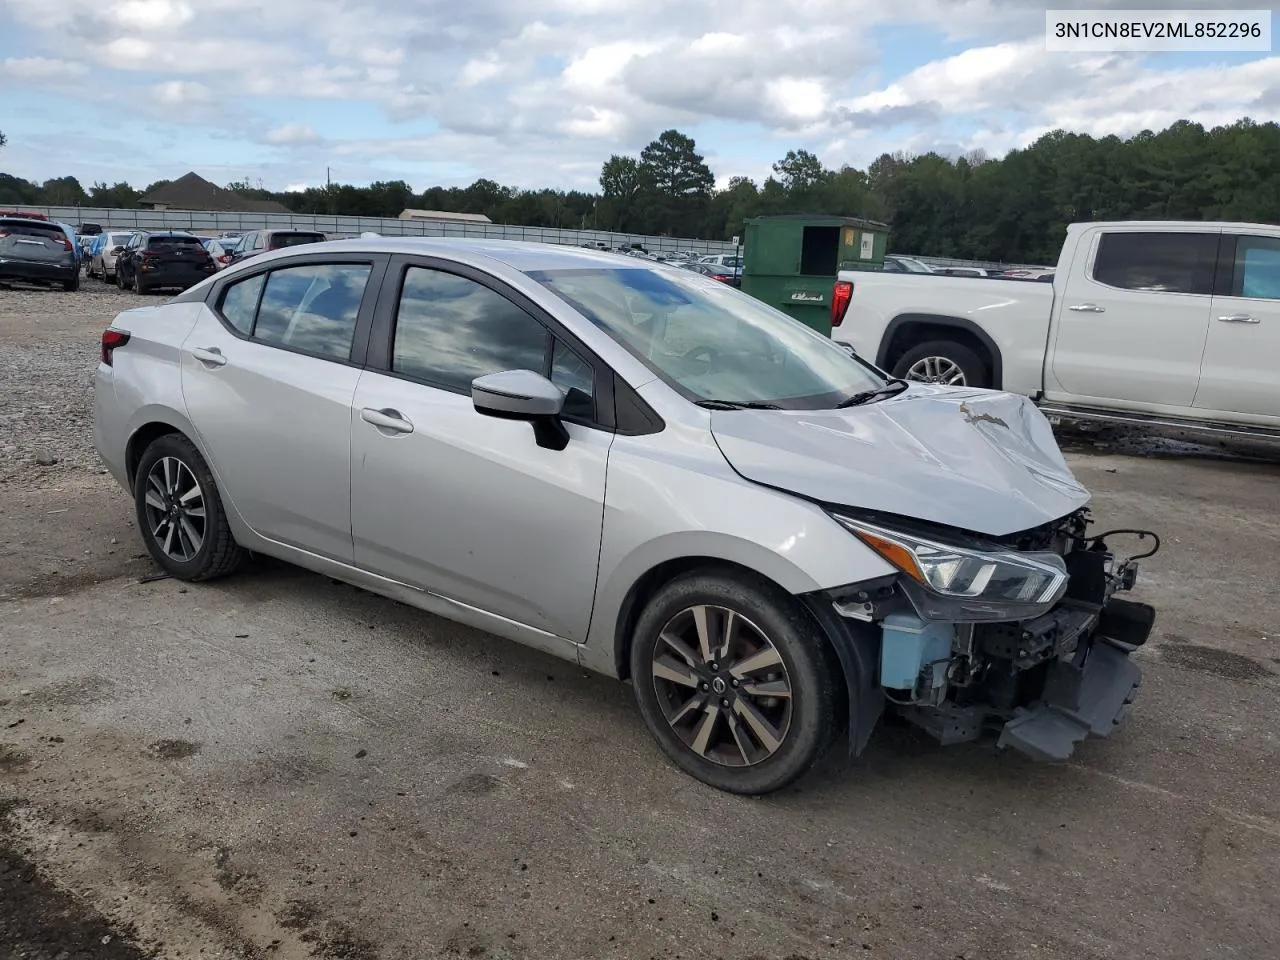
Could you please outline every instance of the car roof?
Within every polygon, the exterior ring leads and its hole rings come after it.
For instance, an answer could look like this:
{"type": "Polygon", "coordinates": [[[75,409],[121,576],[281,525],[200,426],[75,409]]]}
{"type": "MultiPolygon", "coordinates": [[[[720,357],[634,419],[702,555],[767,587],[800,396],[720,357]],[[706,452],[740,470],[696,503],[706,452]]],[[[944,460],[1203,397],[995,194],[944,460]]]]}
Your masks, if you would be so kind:
{"type": "MultiPolygon", "coordinates": [[[[327,241],[323,246],[327,252],[380,252],[472,258],[482,258],[500,263],[520,272],[577,268],[651,269],[660,265],[651,260],[574,246],[527,241],[441,237],[382,237],[327,241]]],[[[289,248],[289,253],[299,256],[314,254],[320,244],[289,248]]]]}

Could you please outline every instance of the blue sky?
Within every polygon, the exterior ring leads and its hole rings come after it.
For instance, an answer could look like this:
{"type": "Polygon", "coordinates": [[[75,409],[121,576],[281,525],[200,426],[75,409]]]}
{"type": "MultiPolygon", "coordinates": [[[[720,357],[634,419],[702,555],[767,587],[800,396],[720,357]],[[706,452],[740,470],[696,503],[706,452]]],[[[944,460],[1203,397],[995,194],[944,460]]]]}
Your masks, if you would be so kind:
{"type": "MultiPolygon", "coordinates": [[[[1212,126],[1246,116],[1274,120],[1280,103],[1280,59],[1267,54],[1049,54],[1044,47],[1044,4],[1018,0],[531,0],[274,0],[0,0],[0,127],[10,142],[0,155],[0,170],[38,181],[63,175],[143,186],[193,169],[218,183],[246,179],[276,190],[324,182],[326,166],[340,182],[404,179],[416,188],[488,177],[510,185],[594,188],[601,163],[612,153],[633,153],[669,126],[693,135],[721,183],[738,174],[761,180],[788,149],[807,147],[829,164],[864,166],[884,151],[1003,154],[1054,128],[1127,135],[1186,117],[1212,126]]],[[[1095,0],[1076,6],[1128,8],[1177,4],[1095,0]]]]}

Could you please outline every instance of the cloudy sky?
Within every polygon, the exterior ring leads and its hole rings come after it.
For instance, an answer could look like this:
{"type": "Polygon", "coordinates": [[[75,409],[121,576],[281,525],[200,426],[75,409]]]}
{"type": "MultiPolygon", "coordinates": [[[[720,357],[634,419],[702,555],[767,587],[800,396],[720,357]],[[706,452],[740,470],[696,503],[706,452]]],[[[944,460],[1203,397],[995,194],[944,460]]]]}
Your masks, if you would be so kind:
{"type": "Polygon", "coordinates": [[[735,174],[761,178],[786,150],[806,146],[830,165],[865,165],[883,151],[984,150],[996,156],[1057,126],[1097,134],[1129,134],[1186,117],[1211,125],[1239,118],[1276,119],[1280,108],[1280,59],[1270,54],[1050,54],[1045,52],[1044,7],[1237,7],[1248,3],[1036,0],[269,0],[0,0],[0,126],[10,143],[0,154],[0,170],[35,180],[70,174],[84,182],[127,180],[137,186],[194,170],[219,183],[248,178],[274,190],[323,183],[327,165],[337,181],[406,180],[417,189],[490,177],[508,185],[594,188],[602,161],[614,152],[634,152],[669,126],[692,134],[722,184],[735,174]]]}

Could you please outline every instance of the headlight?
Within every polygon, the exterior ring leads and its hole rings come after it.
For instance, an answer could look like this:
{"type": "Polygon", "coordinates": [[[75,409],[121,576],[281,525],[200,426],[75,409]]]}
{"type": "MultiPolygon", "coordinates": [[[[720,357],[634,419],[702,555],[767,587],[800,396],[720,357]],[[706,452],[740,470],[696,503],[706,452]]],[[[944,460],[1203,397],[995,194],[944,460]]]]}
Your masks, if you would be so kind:
{"type": "Polygon", "coordinates": [[[1063,595],[1069,578],[1064,560],[1056,554],[977,550],[941,543],[834,514],[835,519],[906,576],[901,583],[920,616],[924,619],[958,621],[1001,621],[1025,619],[1047,612],[1063,595]]]}

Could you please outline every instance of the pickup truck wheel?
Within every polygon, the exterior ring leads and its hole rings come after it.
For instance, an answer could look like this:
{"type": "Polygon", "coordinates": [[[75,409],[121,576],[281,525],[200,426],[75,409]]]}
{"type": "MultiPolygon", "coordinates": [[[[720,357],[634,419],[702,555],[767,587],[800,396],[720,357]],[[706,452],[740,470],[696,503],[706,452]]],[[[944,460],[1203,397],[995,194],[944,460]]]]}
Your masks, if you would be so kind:
{"type": "Polygon", "coordinates": [[[808,771],[832,742],[837,719],[837,668],[828,662],[826,640],[791,596],[769,582],[749,575],[709,569],[683,576],[661,589],[646,606],[637,623],[631,650],[632,677],[640,713],[664,752],[682,770],[708,785],[736,794],[761,795],[784,788],[808,771]]]}
{"type": "Polygon", "coordinates": [[[949,341],[931,341],[919,345],[909,350],[900,357],[893,367],[893,375],[906,380],[935,383],[950,386],[989,387],[992,381],[987,366],[973,350],[962,344],[949,341]]]}

